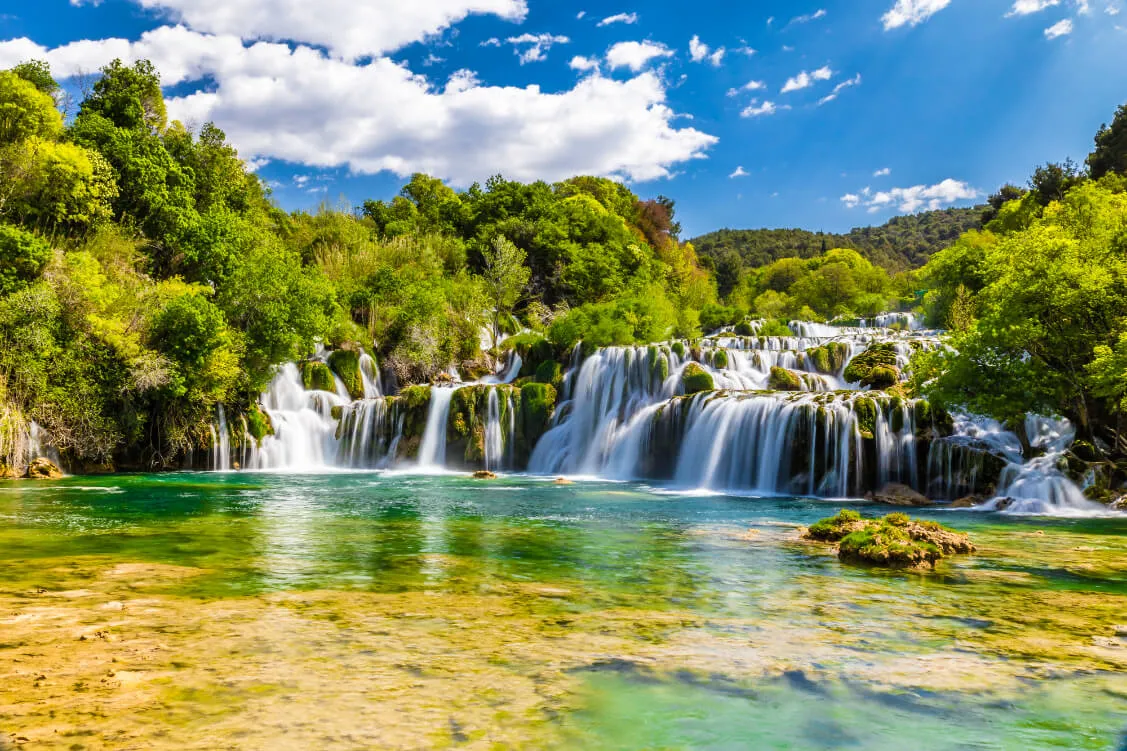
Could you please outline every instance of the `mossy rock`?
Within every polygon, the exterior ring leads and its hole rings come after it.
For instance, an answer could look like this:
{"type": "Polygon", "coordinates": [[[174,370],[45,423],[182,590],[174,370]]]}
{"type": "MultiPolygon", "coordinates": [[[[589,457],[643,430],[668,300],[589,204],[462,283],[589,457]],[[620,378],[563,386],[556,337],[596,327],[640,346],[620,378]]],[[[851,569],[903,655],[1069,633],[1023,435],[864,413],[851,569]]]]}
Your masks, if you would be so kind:
{"type": "Polygon", "coordinates": [[[415,385],[406,387],[399,392],[398,397],[408,409],[418,409],[429,405],[431,393],[431,387],[423,385],[415,385]]]}
{"type": "Polygon", "coordinates": [[[563,370],[561,364],[554,360],[546,360],[537,367],[535,375],[535,381],[539,383],[549,384],[558,389],[562,382],[563,376],[563,370]]]}
{"type": "Polygon", "coordinates": [[[691,395],[706,391],[712,391],[715,387],[712,375],[699,365],[694,362],[688,364],[684,369],[682,373],[682,384],[686,395],[691,395]]]}
{"type": "Polygon", "coordinates": [[[893,366],[885,366],[881,365],[871,369],[866,377],[860,382],[864,386],[869,386],[875,389],[881,390],[891,388],[899,384],[901,375],[899,369],[893,366]]]}
{"type": "Polygon", "coordinates": [[[338,349],[329,354],[328,363],[329,368],[342,380],[352,399],[357,400],[364,398],[363,380],[359,362],[359,354],[351,350],[338,349]]]}
{"type": "Polygon", "coordinates": [[[817,372],[827,375],[834,375],[840,372],[844,366],[849,352],[849,347],[845,343],[837,342],[831,342],[824,345],[808,350],[806,354],[817,372]]]}
{"type": "Polygon", "coordinates": [[[651,375],[652,379],[655,384],[662,384],[668,379],[670,372],[669,361],[667,357],[662,354],[657,357],[652,364],[651,369],[651,375]]]}
{"type": "Polygon", "coordinates": [[[520,393],[520,400],[523,434],[526,446],[530,452],[549,427],[556,400],[556,389],[549,384],[532,383],[522,386],[520,393]]]}
{"type": "Polygon", "coordinates": [[[733,332],[738,336],[745,337],[751,337],[756,335],[754,329],[748,321],[742,321],[736,325],[733,332]]]}
{"type": "Polygon", "coordinates": [[[853,410],[858,422],[858,428],[862,438],[872,440],[875,436],[876,424],[879,417],[880,409],[878,403],[873,399],[866,397],[860,397],[853,402],[853,410]]]}
{"type": "Polygon", "coordinates": [[[713,350],[712,359],[712,364],[715,369],[727,369],[729,366],[729,355],[724,349],[713,350]]]}
{"type": "Polygon", "coordinates": [[[64,475],[62,471],[52,462],[45,458],[40,457],[32,460],[27,469],[25,475],[28,479],[45,480],[61,479],[64,475]]]}
{"type": "Polygon", "coordinates": [[[679,341],[674,341],[670,348],[673,354],[674,354],[679,358],[684,358],[686,350],[683,342],[679,341]]]}
{"type": "MultiPolygon", "coordinates": [[[[853,358],[844,371],[844,379],[851,383],[860,383],[864,385],[872,385],[869,381],[871,372],[878,367],[897,369],[896,383],[899,379],[899,373],[897,367],[897,357],[894,344],[888,343],[872,344],[866,351],[853,358]]],[[[887,378],[887,372],[883,372],[879,375],[883,378],[887,378]]]]}
{"type": "Polygon", "coordinates": [[[798,374],[781,367],[772,367],[770,371],[768,386],[770,390],[779,391],[797,392],[803,390],[803,383],[798,374]]]}
{"type": "Polygon", "coordinates": [[[303,385],[306,390],[313,390],[335,392],[335,382],[332,371],[327,364],[319,361],[305,361],[301,367],[303,385]]]}
{"type": "Polygon", "coordinates": [[[862,519],[856,511],[843,510],[836,516],[816,522],[805,534],[803,538],[820,542],[838,543],[838,556],[842,561],[892,568],[933,568],[938,561],[949,555],[974,553],[975,548],[967,535],[944,527],[936,522],[912,520],[906,513],[892,513],[880,519],[862,519]]]}
{"type": "Polygon", "coordinates": [[[268,414],[263,411],[257,403],[251,405],[246,414],[247,431],[255,440],[259,447],[266,436],[274,434],[274,427],[268,414]]]}

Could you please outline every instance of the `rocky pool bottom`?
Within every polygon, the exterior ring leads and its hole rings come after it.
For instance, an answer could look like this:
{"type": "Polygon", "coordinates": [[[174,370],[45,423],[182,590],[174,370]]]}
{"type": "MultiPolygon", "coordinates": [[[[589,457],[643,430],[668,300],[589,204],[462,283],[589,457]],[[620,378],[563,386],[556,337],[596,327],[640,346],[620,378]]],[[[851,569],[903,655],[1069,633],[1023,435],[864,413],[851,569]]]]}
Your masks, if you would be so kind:
{"type": "MultiPolygon", "coordinates": [[[[970,533],[978,552],[941,561],[934,572],[886,571],[842,564],[829,546],[800,540],[799,528],[837,511],[841,503],[674,494],[637,485],[595,482],[564,485],[516,476],[493,481],[369,473],[286,475],[242,473],[72,478],[48,485],[0,482],[0,749],[556,748],[561,749],[1121,749],[1127,725],[1127,519],[1038,519],[949,511],[913,512],[970,533]]],[[[888,509],[857,505],[869,517],[888,509]]]]}

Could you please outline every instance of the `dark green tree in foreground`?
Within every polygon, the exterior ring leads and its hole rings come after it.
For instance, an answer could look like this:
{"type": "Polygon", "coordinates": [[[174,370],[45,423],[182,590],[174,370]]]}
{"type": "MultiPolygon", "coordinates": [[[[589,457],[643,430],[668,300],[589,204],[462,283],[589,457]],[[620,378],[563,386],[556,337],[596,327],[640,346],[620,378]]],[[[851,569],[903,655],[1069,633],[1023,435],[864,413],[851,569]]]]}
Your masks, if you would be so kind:
{"type": "Polygon", "coordinates": [[[1110,173],[1127,175],[1127,103],[1119,107],[1110,126],[1104,123],[1095,137],[1095,150],[1087,157],[1087,165],[1091,178],[1098,179],[1110,173]]]}

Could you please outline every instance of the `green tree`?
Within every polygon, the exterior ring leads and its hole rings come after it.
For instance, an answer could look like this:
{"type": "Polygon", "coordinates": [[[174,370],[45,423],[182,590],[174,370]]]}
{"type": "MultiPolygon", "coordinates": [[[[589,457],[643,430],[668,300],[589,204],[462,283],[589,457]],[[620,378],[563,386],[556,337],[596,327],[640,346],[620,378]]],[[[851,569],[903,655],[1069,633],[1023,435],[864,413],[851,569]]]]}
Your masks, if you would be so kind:
{"type": "Polygon", "coordinates": [[[525,263],[528,254],[518,248],[505,237],[499,236],[494,239],[492,246],[483,252],[483,276],[488,294],[494,308],[492,320],[493,343],[495,347],[501,335],[500,323],[503,316],[511,314],[514,307],[520,300],[529,281],[531,273],[525,263]]]}
{"type": "Polygon", "coordinates": [[[10,294],[28,285],[39,277],[51,257],[51,248],[47,242],[33,234],[17,227],[0,223],[0,297],[10,294]]]}
{"type": "Polygon", "coordinates": [[[54,97],[60,89],[51,72],[49,64],[42,60],[29,60],[15,66],[11,71],[21,78],[31,83],[41,92],[50,96],[54,97]]]}
{"type": "Polygon", "coordinates": [[[145,130],[155,133],[164,130],[167,116],[159,75],[150,61],[141,59],[131,66],[125,65],[119,58],[102,69],[100,78],[94,85],[92,93],[81,105],[79,116],[98,114],[118,128],[130,130],[145,130]]]}
{"type": "Polygon", "coordinates": [[[1087,158],[1089,173],[1093,179],[1098,179],[1110,173],[1127,175],[1127,103],[1119,107],[1110,126],[1104,123],[1095,137],[1095,149],[1087,158]]]}
{"type": "Polygon", "coordinates": [[[32,137],[54,140],[61,135],[63,128],[63,118],[50,94],[40,91],[35,84],[26,80],[12,71],[0,71],[0,147],[19,142],[32,137]]]}

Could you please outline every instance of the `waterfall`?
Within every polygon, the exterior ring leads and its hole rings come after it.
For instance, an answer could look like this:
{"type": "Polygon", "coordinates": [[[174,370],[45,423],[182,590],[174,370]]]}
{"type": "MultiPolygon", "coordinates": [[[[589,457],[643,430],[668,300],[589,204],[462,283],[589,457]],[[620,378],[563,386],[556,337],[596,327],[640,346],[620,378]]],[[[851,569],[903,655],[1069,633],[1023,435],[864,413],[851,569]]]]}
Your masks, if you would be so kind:
{"type": "Polygon", "coordinates": [[[380,384],[380,378],[374,358],[366,353],[362,353],[359,358],[359,367],[362,380],[364,399],[373,399],[383,396],[380,384]]]}
{"type": "Polygon", "coordinates": [[[494,470],[499,469],[504,457],[504,436],[502,431],[499,401],[496,388],[489,392],[487,403],[487,415],[484,440],[484,461],[486,470],[494,470]]]}
{"type": "Polygon", "coordinates": [[[445,464],[447,425],[451,401],[458,387],[432,387],[429,412],[418,455],[418,465],[420,469],[431,471],[442,469],[445,464]]]}
{"type": "Polygon", "coordinates": [[[230,459],[231,453],[230,436],[224,408],[221,403],[217,408],[217,424],[212,429],[212,456],[211,461],[212,469],[218,471],[229,471],[231,467],[230,459]]]}
{"type": "Polygon", "coordinates": [[[334,383],[334,391],[305,391],[298,364],[288,363],[281,368],[260,400],[263,410],[269,417],[275,433],[264,438],[261,445],[253,447],[244,465],[245,469],[281,469],[307,471],[329,466],[336,455],[336,421],[332,417],[333,407],[343,407],[350,403],[347,393],[343,396],[336,391],[344,386],[334,383]]]}

